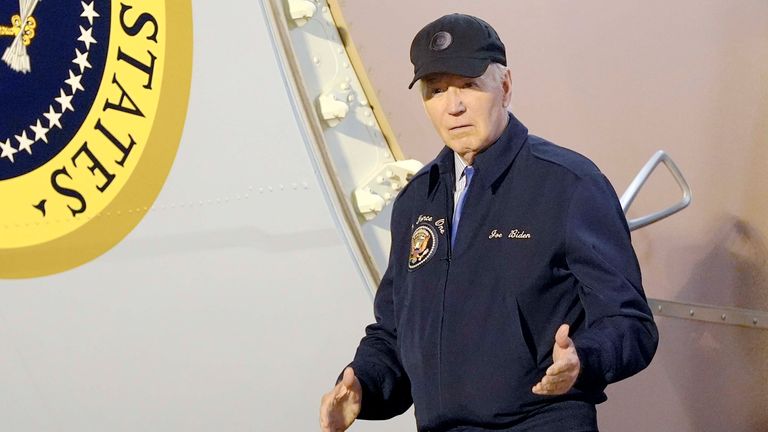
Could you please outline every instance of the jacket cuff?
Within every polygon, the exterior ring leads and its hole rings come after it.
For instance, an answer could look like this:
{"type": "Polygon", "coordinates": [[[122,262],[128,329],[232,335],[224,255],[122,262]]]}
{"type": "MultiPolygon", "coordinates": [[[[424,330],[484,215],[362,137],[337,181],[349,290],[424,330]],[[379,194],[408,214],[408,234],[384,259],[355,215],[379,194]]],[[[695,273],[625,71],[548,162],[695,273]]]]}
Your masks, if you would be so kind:
{"type": "Polygon", "coordinates": [[[606,342],[597,337],[585,335],[581,335],[573,338],[577,354],[579,358],[581,369],[574,387],[588,392],[603,391],[607,385],[607,378],[610,374],[610,366],[613,362],[611,350],[604,346],[606,342]]]}
{"type": "Polygon", "coordinates": [[[336,381],[336,385],[342,380],[344,371],[348,367],[352,367],[355,372],[355,376],[358,380],[361,386],[362,391],[361,400],[361,411],[356,418],[363,420],[370,420],[385,419],[388,417],[384,417],[377,411],[377,407],[381,404],[377,402],[380,398],[377,394],[374,389],[379,388],[376,378],[366,373],[368,369],[361,367],[360,363],[356,364],[353,362],[343,368],[336,381]]]}

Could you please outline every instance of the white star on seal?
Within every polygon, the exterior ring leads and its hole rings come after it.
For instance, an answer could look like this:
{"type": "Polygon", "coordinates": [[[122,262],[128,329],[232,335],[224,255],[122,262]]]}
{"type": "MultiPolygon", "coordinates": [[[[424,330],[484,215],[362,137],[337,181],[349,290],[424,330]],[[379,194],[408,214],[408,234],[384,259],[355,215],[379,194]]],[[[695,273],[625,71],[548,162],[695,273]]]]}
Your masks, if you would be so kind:
{"type": "Polygon", "coordinates": [[[39,119],[37,119],[36,125],[29,126],[35,134],[34,140],[36,141],[41,140],[47,143],[47,133],[50,129],[43,127],[39,119]]]}
{"type": "Polygon", "coordinates": [[[82,75],[76,75],[69,69],[69,79],[65,80],[65,83],[69,85],[71,89],[73,95],[79,90],[83,91],[84,89],[80,81],[81,81],[82,75]]]}
{"type": "Polygon", "coordinates": [[[71,62],[77,64],[80,68],[80,72],[83,73],[85,68],[92,68],[91,64],[87,61],[88,53],[87,49],[83,54],[76,47],[76,58],[71,62]]]}
{"type": "Polygon", "coordinates": [[[49,121],[49,129],[51,129],[55,126],[61,129],[62,126],[59,120],[62,114],[55,111],[51,104],[49,107],[49,112],[43,114],[49,121]]]}
{"type": "Polygon", "coordinates": [[[10,139],[7,139],[4,143],[0,141],[0,150],[3,150],[0,154],[0,158],[8,158],[13,164],[14,160],[14,154],[17,153],[17,150],[13,148],[11,144],[10,139]]]}
{"type": "Polygon", "coordinates": [[[24,130],[21,135],[15,135],[15,137],[19,143],[18,151],[26,150],[29,154],[32,154],[31,146],[35,142],[27,137],[26,130],[24,130]]]}
{"type": "Polygon", "coordinates": [[[92,27],[90,27],[86,30],[81,26],[79,26],[81,35],[77,40],[84,42],[86,46],[86,50],[90,50],[90,45],[91,43],[96,44],[97,42],[92,36],[92,27]]]}
{"type": "Polygon", "coordinates": [[[65,93],[63,89],[60,89],[60,97],[53,98],[61,105],[61,109],[62,115],[68,109],[74,112],[74,109],[71,103],[73,96],[65,93]]]}
{"type": "Polygon", "coordinates": [[[94,9],[94,3],[92,2],[86,5],[86,3],[82,1],[81,0],[81,4],[83,8],[83,12],[80,16],[88,19],[90,24],[93,25],[93,18],[97,17],[101,17],[100,16],[94,9]]]}

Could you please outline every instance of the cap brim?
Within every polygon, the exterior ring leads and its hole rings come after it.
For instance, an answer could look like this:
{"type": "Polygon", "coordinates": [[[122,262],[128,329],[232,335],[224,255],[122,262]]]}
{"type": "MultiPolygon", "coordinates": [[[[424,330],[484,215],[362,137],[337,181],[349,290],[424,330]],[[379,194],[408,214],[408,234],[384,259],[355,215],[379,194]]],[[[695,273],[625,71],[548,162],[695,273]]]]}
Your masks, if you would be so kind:
{"type": "Polygon", "coordinates": [[[437,58],[423,65],[416,71],[413,79],[407,88],[411,89],[416,82],[430,74],[441,73],[445,73],[474,78],[483,75],[492,61],[487,58],[480,59],[474,58],[467,58],[446,57],[442,58],[437,58]]]}

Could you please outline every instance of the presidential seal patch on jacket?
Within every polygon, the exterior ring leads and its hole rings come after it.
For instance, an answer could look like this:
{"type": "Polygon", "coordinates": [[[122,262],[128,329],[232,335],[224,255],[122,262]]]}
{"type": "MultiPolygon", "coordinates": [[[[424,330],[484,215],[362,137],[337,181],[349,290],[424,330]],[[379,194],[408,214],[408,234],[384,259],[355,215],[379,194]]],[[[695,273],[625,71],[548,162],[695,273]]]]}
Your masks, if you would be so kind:
{"type": "Polygon", "coordinates": [[[419,225],[414,231],[412,235],[408,266],[409,270],[414,270],[423,265],[430,260],[437,250],[438,240],[435,229],[429,225],[419,225]]]}
{"type": "Polygon", "coordinates": [[[62,271],[91,260],[119,242],[144,217],[165,180],[178,148],[187,105],[191,76],[192,42],[191,0],[157,1],[119,0],[0,1],[0,233],[0,277],[31,277],[62,271]]]}

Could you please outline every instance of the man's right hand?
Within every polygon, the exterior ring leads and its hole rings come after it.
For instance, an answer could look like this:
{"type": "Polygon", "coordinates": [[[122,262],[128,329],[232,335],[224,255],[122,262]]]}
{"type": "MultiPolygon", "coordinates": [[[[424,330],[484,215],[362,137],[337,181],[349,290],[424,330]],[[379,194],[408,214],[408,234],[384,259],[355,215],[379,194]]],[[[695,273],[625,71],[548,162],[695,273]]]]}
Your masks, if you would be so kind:
{"type": "Polygon", "coordinates": [[[320,416],[321,432],[341,432],[347,430],[357,417],[361,410],[362,388],[351,367],[347,367],[344,371],[342,379],[331,391],[323,395],[321,399],[320,416]]]}

